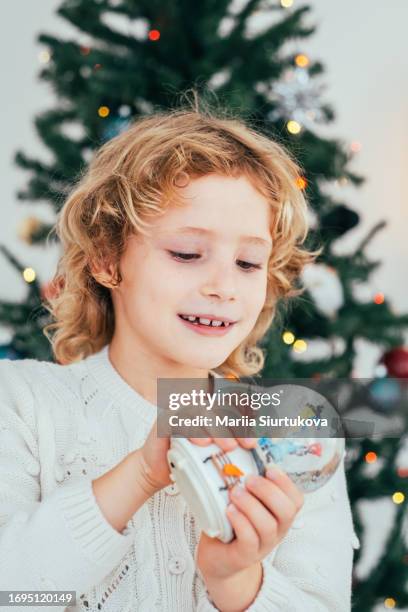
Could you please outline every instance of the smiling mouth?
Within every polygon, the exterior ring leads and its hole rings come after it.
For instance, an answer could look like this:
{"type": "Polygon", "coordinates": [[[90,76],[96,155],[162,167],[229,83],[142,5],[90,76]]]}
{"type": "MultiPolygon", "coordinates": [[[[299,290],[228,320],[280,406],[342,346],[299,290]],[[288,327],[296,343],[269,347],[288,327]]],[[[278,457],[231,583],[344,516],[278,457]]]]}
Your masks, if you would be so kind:
{"type": "Polygon", "coordinates": [[[188,315],[178,314],[179,317],[183,320],[199,327],[216,328],[225,328],[232,327],[236,322],[227,322],[219,320],[213,319],[213,320],[206,318],[192,315],[188,315]]]}

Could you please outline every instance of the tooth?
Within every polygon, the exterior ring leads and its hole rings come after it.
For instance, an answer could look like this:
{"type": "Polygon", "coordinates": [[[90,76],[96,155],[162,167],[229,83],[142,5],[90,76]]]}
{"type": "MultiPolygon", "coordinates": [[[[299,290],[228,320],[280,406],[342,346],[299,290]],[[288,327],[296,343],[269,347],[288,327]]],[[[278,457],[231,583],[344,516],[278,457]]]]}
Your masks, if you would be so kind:
{"type": "Polygon", "coordinates": [[[223,326],[227,327],[231,324],[230,323],[224,322],[217,320],[212,320],[192,315],[180,315],[183,319],[187,320],[197,325],[199,323],[207,326],[218,327],[223,326]]]}

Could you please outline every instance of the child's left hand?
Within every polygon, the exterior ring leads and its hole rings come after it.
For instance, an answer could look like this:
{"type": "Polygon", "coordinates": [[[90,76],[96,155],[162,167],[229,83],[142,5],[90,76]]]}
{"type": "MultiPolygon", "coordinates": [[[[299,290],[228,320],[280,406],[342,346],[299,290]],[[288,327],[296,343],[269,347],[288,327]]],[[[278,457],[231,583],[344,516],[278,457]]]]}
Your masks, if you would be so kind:
{"type": "Polygon", "coordinates": [[[197,550],[196,559],[197,565],[207,584],[227,584],[234,575],[243,574],[243,570],[249,569],[266,557],[284,537],[304,502],[304,495],[285,473],[278,469],[271,468],[271,477],[252,476],[247,479],[245,487],[234,487],[229,494],[233,507],[228,507],[227,514],[235,533],[235,539],[228,543],[224,543],[215,538],[211,538],[202,532],[197,550]],[[234,494],[234,490],[242,492],[238,495],[234,494]]]}

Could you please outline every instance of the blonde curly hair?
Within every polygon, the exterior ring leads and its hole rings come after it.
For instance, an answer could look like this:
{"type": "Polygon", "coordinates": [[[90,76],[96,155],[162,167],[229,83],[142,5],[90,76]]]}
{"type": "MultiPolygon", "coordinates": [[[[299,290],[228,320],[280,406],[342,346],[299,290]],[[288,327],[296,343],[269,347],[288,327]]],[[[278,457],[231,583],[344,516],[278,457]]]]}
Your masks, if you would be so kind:
{"type": "Polygon", "coordinates": [[[98,282],[92,272],[94,262],[111,262],[115,270],[112,285],[121,281],[119,265],[129,234],[146,233],[151,218],[163,213],[170,204],[181,204],[176,185],[178,175],[183,172],[193,179],[213,173],[226,176],[245,176],[269,201],[273,212],[271,232],[273,248],[268,264],[267,296],[254,328],[248,336],[217,369],[225,377],[253,376],[263,368],[264,352],[257,344],[262,339],[275,317],[278,301],[301,294],[305,290],[296,286],[296,282],[305,264],[314,260],[322,250],[308,251],[302,247],[309,230],[308,204],[298,182],[302,172],[299,165],[284,147],[251,127],[243,119],[190,108],[180,108],[175,110],[159,111],[134,121],[128,129],[104,144],[97,152],[60,210],[54,230],[63,246],[53,283],[60,289],[42,304],[51,314],[54,321],[45,326],[43,332],[50,342],[56,361],[64,365],[80,360],[98,351],[111,341],[115,325],[114,312],[110,289],[98,282]]]}

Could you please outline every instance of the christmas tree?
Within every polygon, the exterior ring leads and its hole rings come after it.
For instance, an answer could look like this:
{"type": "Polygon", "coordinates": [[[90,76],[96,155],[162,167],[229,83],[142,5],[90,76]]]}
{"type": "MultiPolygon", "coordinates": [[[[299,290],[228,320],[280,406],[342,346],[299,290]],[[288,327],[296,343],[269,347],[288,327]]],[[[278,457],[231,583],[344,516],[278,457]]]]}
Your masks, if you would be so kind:
{"type": "MultiPolygon", "coordinates": [[[[318,126],[334,121],[334,110],[320,99],[323,64],[306,56],[301,42],[314,33],[314,26],[306,24],[311,7],[294,5],[292,0],[270,0],[178,2],[154,0],[64,0],[57,13],[79,31],[69,40],[46,34],[40,34],[42,68],[39,77],[54,87],[56,104],[35,118],[37,133],[52,154],[52,162],[41,161],[19,150],[15,162],[30,175],[27,185],[17,196],[23,202],[47,201],[57,213],[76,178],[80,175],[96,148],[126,128],[133,119],[159,109],[174,108],[183,102],[179,92],[194,90],[206,105],[228,109],[292,150],[305,173],[298,177],[298,188],[304,190],[314,215],[306,247],[325,246],[317,262],[306,268],[301,281],[307,290],[289,305],[281,305],[272,328],[263,342],[267,358],[262,375],[267,378],[352,378],[357,339],[362,338],[383,347],[384,359],[368,392],[374,406],[393,409],[383,383],[389,377],[407,378],[408,351],[402,345],[402,330],[408,325],[408,316],[396,314],[383,294],[375,292],[369,300],[359,299],[355,288],[369,283],[370,275],[381,261],[370,261],[366,253],[367,245],[386,223],[379,222],[356,248],[344,256],[336,254],[336,243],[360,221],[357,213],[327,193],[326,184],[361,186],[364,180],[349,169],[359,144],[320,137],[318,126]],[[306,358],[316,339],[327,348],[325,357],[306,358]]],[[[395,465],[404,437],[376,440],[349,440],[348,471],[349,489],[358,533],[364,545],[363,523],[358,508],[359,500],[389,497],[397,506],[395,520],[381,558],[365,580],[354,579],[353,598],[357,612],[370,611],[380,602],[389,608],[408,604],[405,582],[408,575],[408,554],[402,535],[407,472],[395,465]],[[365,468],[382,458],[382,468],[373,479],[365,468]]],[[[0,323],[12,331],[11,344],[2,347],[2,357],[54,360],[43,329],[49,320],[44,301],[58,289],[58,279],[38,279],[28,262],[19,261],[15,254],[0,245],[4,257],[27,282],[27,297],[22,303],[0,302],[0,323]]],[[[22,225],[19,234],[33,246],[54,238],[51,226],[43,225],[33,214],[22,225]]],[[[354,556],[357,563],[361,550],[354,556]]]]}

